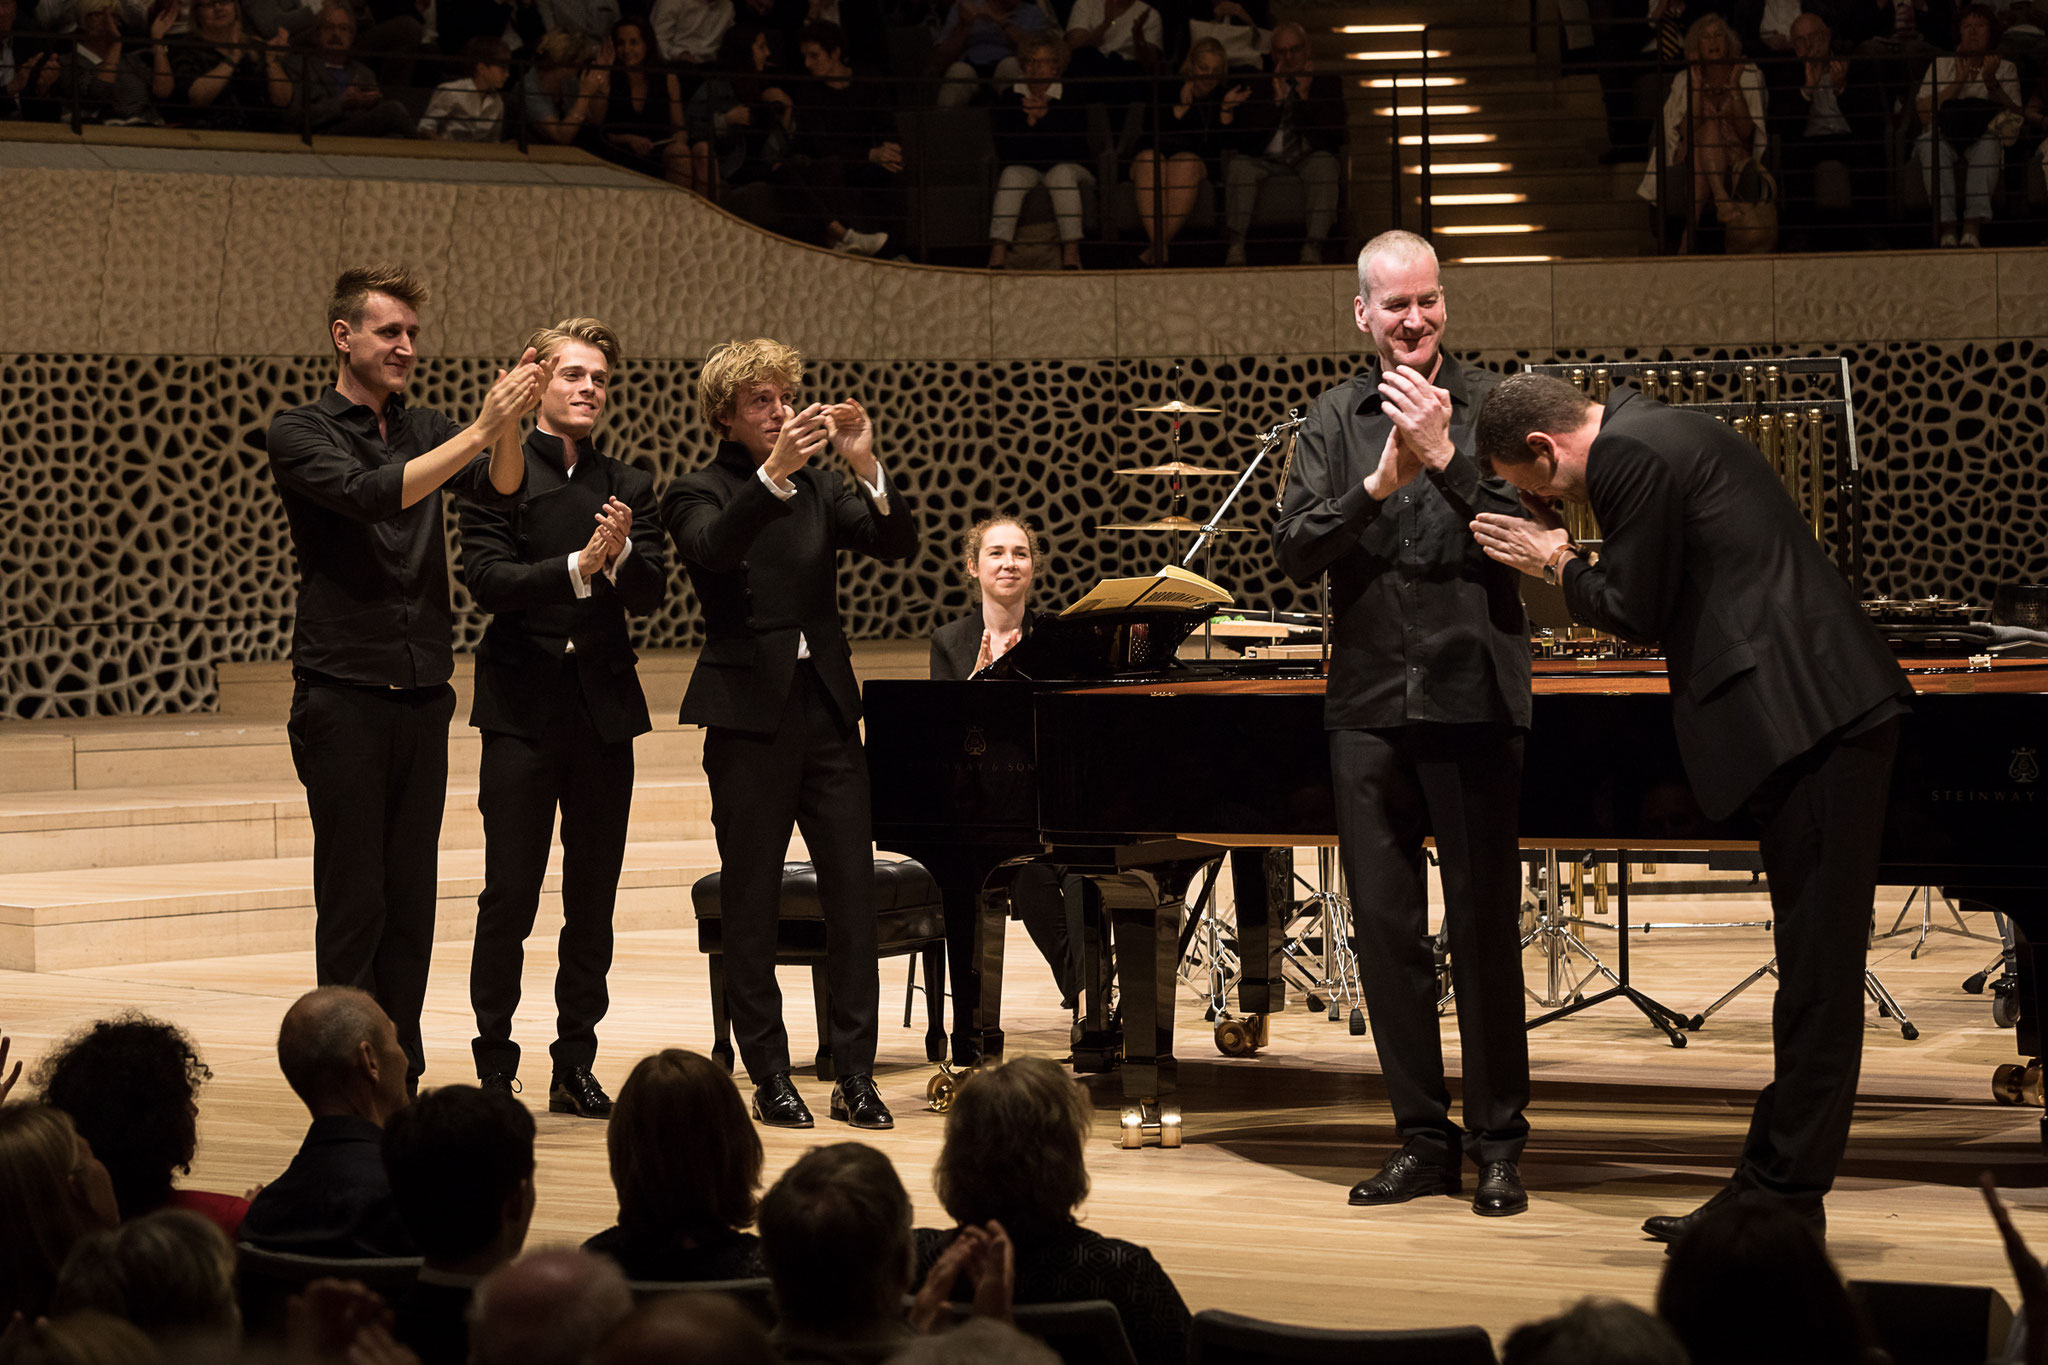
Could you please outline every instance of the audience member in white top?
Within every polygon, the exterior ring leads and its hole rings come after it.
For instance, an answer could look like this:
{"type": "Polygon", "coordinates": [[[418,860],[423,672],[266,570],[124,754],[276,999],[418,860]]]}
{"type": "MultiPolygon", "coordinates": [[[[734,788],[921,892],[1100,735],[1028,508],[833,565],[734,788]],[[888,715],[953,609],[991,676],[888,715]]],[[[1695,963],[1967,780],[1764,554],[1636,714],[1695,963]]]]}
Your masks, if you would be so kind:
{"type": "Polygon", "coordinates": [[[717,55],[723,37],[735,20],[730,0],[656,0],[649,16],[663,60],[669,63],[698,66],[710,65],[717,55]]]}
{"type": "Polygon", "coordinates": [[[1687,248],[1706,206],[1728,199],[1732,180],[1745,161],[1763,156],[1767,145],[1764,80],[1758,68],[1744,59],[1735,32],[1719,14],[1709,13],[1694,21],[1686,33],[1685,50],[1688,66],[1674,77],[1664,108],[1664,163],[1670,174],[1669,185],[1660,185],[1657,162],[1652,159],[1638,188],[1639,196],[1655,203],[1662,199],[1667,216],[1685,219],[1687,248]]]}
{"type": "Polygon", "coordinates": [[[495,143],[502,139],[504,103],[501,92],[509,79],[511,57],[506,45],[497,38],[476,38],[465,47],[464,60],[470,74],[438,85],[417,125],[418,136],[429,139],[495,143]]]}
{"type": "Polygon", "coordinates": [[[1144,0],[1075,0],[1064,38],[1069,52],[1067,73],[1074,81],[1069,96],[1077,103],[1125,104],[1142,96],[1143,81],[1159,68],[1163,51],[1163,26],[1160,13],[1144,0]]]}
{"type": "Polygon", "coordinates": [[[1987,5],[1971,4],[1960,13],[1957,53],[1937,57],[1921,83],[1916,102],[1922,130],[1914,148],[1930,198],[1937,199],[1942,246],[1979,246],[1981,225],[1992,216],[1991,199],[2000,168],[2002,141],[1988,125],[1997,112],[2021,110],[2017,73],[2013,64],[1990,50],[1994,14],[1987,5]],[[1989,101],[1997,110],[1982,110],[1981,119],[1961,106],[1951,110],[1951,127],[1941,127],[1943,109],[1958,100],[1989,101]],[[1962,230],[1958,238],[1955,170],[1959,160],[1963,168],[1962,230]]]}

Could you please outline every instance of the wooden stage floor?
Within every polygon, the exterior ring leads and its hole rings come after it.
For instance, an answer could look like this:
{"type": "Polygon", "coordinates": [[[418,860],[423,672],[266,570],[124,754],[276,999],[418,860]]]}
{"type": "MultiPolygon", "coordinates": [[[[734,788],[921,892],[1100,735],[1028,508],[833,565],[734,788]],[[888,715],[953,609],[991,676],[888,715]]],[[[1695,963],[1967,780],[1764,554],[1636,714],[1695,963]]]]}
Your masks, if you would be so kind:
{"type": "MultiPolygon", "coordinates": [[[[1626,1005],[1615,1002],[1533,1033],[1533,1135],[1523,1168],[1535,1205],[1514,1220],[1482,1220],[1448,1197],[1381,1211],[1348,1208],[1346,1189],[1385,1154],[1392,1136],[1371,1044],[1294,1000],[1261,1057],[1228,1060],[1214,1052],[1198,999],[1181,993],[1179,1045],[1185,1148],[1119,1151],[1114,1077],[1091,1078],[1098,1103],[1088,1224],[1150,1245],[1193,1306],[1334,1326],[1402,1327],[1475,1321],[1497,1334],[1589,1293],[1650,1303],[1665,1257],[1637,1231],[1646,1214],[1684,1210],[1709,1196],[1732,1164],[1755,1089],[1769,1074],[1768,980],[1715,1017],[1685,1050],[1673,1050],[1626,1005]]],[[[1914,962],[1903,938],[1880,942],[1870,961],[1921,1030],[1915,1043],[1870,1013],[1861,1100],[1843,1178],[1829,1203],[1831,1250],[1846,1277],[1987,1284],[2017,1300],[1975,1185],[1980,1170],[1998,1173],[2038,1251],[2048,1250],[2048,1196],[2036,1110],[1995,1107],[1988,1097],[1990,1068],[2013,1057],[2012,1033],[1992,1026],[1988,999],[1958,989],[1993,956],[1991,945],[1938,935],[1914,962]]],[[[33,974],[0,972],[0,1023],[28,1058],[89,1018],[131,1007],[178,1021],[194,1034],[216,1077],[202,1096],[201,1145],[190,1184],[237,1191],[277,1173],[295,1150],[306,1120],[275,1068],[271,1046],[283,1008],[312,978],[311,951],[33,974]]],[[[526,1101],[539,1115],[539,1202],[532,1244],[576,1242],[613,1220],[601,1124],[544,1113],[552,947],[545,924],[527,958],[526,1101]]],[[[636,1057],[663,1045],[709,1048],[705,969],[689,931],[649,930],[621,934],[598,1074],[614,1091],[636,1057]]],[[[922,1026],[900,1029],[904,962],[885,963],[881,1083],[899,1126],[868,1138],[894,1158],[925,1225],[944,1222],[929,1180],[944,1120],[923,1110],[922,1026]]],[[[1636,984],[1685,1012],[1697,1011],[1770,955],[1762,929],[1683,928],[1632,936],[1636,984]]],[[[438,944],[426,1018],[430,1083],[469,1080],[468,943],[438,944]]],[[[1011,1051],[1064,1056],[1066,1030],[1050,983],[1020,927],[1011,926],[1006,1014],[1011,1051]]],[[[1639,921],[1760,918],[1761,900],[1636,900],[1639,921]]],[[[767,1133],[770,1179],[808,1146],[848,1136],[825,1118],[825,1086],[799,1078],[821,1124],[811,1134],[767,1133]]],[[[785,972],[794,1054],[807,1057],[815,1045],[807,981],[785,972]]],[[[1881,929],[1905,892],[1882,892],[1881,929]]],[[[1613,933],[1591,930],[1593,946],[1611,956],[1613,933]]],[[[1530,956],[1529,983],[1541,984],[1541,962],[1530,956]]]]}

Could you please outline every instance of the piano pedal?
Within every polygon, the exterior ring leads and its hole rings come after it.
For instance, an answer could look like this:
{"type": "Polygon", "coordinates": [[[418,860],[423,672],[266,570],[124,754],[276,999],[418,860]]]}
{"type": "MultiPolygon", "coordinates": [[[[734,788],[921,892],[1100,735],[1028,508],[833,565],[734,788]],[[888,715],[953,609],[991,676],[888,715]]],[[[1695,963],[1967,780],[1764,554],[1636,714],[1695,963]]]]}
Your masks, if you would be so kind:
{"type": "Polygon", "coordinates": [[[931,1077],[926,1087],[927,1109],[931,1112],[942,1114],[947,1113],[957,1094],[959,1086],[980,1068],[972,1066],[957,1068],[940,1059],[938,1073],[931,1077]]]}
{"type": "Polygon", "coordinates": [[[1216,1021],[1214,1032],[1215,1044],[1222,1055],[1230,1057],[1249,1057],[1270,1043],[1270,1016],[1265,1014],[1251,1014],[1238,1018],[1224,1016],[1216,1021]]]}
{"type": "Polygon", "coordinates": [[[1182,1146],[1181,1116],[1176,1103],[1145,1100],[1125,1106],[1121,1120],[1120,1147],[1125,1150],[1136,1150],[1148,1145],[1155,1145],[1164,1150],[1178,1149],[1182,1146]]]}
{"type": "Polygon", "coordinates": [[[2034,1059],[2023,1065],[2015,1063],[2002,1064],[1994,1070],[1991,1087],[1993,1100],[1998,1104],[2009,1106],[2025,1105],[2041,1107],[2044,1101],[2041,1061],[2034,1059]]]}

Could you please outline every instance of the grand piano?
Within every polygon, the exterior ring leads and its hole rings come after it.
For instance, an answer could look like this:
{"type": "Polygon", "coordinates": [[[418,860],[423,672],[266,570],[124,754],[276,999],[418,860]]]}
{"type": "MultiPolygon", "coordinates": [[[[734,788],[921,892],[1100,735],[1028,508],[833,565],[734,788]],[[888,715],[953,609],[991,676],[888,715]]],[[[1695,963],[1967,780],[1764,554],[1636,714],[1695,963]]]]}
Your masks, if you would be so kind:
{"type": "MultiPolygon", "coordinates": [[[[1194,627],[1106,621],[1087,634],[1097,647],[1048,648],[1020,661],[1010,677],[954,682],[875,680],[864,691],[876,844],[922,861],[944,894],[955,1007],[953,1062],[966,1066],[1002,1054],[1001,985],[1008,871],[1042,857],[1087,876],[1100,891],[1120,982],[1121,1043],[1096,1002],[1075,1043],[1076,1067],[1120,1070],[1125,1145],[1180,1145],[1173,1014],[1181,929],[1191,883],[1220,856],[1232,856],[1241,966],[1238,1011],[1256,1024],[1283,1004],[1280,961],[1294,847],[1336,841],[1319,664],[1179,663],[1172,648],[1194,627]]],[[[1894,770],[1882,852],[1881,883],[1941,887],[1951,898],[2002,912],[2020,932],[2017,1046],[2036,1087],[2048,993],[2027,939],[2048,943],[2048,660],[1902,659],[1918,695],[1894,770]]],[[[1686,782],[1671,729],[1669,697],[1660,659],[1538,661],[1520,829],[1525,847],[1632,852],[1632,861],[1693,861],[1755,844],[1702,816],[1686,782]]]]}

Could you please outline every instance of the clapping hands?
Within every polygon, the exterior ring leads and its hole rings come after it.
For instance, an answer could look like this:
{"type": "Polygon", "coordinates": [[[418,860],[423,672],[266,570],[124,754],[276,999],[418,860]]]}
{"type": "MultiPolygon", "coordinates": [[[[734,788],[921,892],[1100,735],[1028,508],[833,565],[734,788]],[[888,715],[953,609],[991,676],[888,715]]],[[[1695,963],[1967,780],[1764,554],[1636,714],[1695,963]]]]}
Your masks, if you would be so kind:
{"type": "Polygon", "coordinates": [[[946,1303],[951,1299],[954,1287],[964,1277],[973,1287],[972,1311],[975,1316],[1010,1321],[1014,1284],[1014,1248],[1001,1224],[993,1220],[984,1227],[962,1226],[928,1273],[909,1312],[910,1324],[920,1332],[930,1332],[941,1322],[946,1303]]]}
{"type": "Polygon", "coordinates": [[[493,441],[537,407],[552,374],[552,362],[544,364],[536,361],[536,351],[529,346],[511,371],[500,370],[485,399],[477,424],[493,441]]]}
{"type": "Polygon", "coordinates": [[[595,515],[596,525],[589,543],[578,555],[578,573],[587,580],[611,569],[628,546],[633,517],[631,507],[612,496],[595,515]]]}

